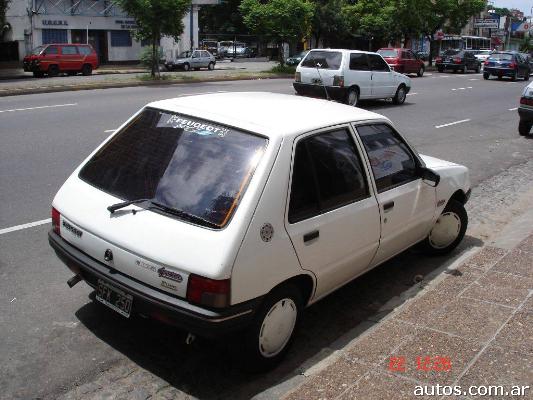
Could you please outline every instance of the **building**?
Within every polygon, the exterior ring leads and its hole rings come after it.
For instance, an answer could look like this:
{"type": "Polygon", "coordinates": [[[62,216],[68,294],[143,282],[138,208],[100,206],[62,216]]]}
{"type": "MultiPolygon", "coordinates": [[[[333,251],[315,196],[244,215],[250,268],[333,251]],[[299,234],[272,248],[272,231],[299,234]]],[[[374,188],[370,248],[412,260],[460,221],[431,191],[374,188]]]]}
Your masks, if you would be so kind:
{"type": "MultiPolygon", "coordinates": [[[[90,43],[97,51],[101,63],[126,63],[139,61],[142,48],[150,44],[137,41],[133,36],[132,31],[136,26],[135,20],[127,15],[113,0],[17,0],[11,2],[6,13],[6,20],[10,27],[4,35],[4,48],[9,48],[12,60],[20,60],[34,48],[42,44],[57,43],[90,43]]],[[[218,0],[193,0],[190,12],[182,19],[185,29],[178,42],[169,37],[162,38],[160,43],[165,58],[173,58],[180,52],[198,46],[198,12],[200,5],[217,4],[218,0]]]]}

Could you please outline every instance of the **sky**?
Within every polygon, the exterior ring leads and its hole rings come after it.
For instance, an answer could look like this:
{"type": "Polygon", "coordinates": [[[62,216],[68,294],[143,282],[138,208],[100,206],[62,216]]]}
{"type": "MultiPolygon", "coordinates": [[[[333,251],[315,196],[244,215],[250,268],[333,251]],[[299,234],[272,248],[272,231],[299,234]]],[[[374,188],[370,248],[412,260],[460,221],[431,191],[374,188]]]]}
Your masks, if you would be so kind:
{"type": "Polygon", "coordinates": [[[501,7],[501,8],[505,7],[510,9],[512,8],[516,8],[524,12],[525,15],[528,16],[531,14],[531,9],[533,6],[533,0],[493,0],[494,5],[497,7],[501,7]]]}

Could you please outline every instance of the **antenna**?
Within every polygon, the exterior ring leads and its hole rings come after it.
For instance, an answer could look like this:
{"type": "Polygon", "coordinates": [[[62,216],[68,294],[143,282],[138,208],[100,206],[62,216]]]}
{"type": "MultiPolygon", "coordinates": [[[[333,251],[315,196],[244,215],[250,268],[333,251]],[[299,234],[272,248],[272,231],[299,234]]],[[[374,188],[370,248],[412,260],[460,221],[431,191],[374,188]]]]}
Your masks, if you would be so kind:
{"type": "Polygon", "coordinates": [[[320,81],[324,89],[326,95],[326,99],[329,101],[331,101],[331,99],[328,92],[326,87],[322,79],[319,69],[322,65],[321,64],[316,62],[316,60],[313,60],[315,65],[315,67],[319,76],[320,81]]]}

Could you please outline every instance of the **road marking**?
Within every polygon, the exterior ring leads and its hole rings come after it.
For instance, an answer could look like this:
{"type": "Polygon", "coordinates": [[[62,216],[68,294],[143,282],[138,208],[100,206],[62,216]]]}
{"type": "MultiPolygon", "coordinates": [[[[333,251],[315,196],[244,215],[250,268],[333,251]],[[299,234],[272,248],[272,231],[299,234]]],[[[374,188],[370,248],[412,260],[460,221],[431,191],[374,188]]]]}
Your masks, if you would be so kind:
{"type": "Polygon", "coordinates": [[[453,88],[450,90],[455,91],[458,89],[453,88]]]}
{"type": "Polygon", "coordinates": [[[407,96],[417,95],[419,93],[414,92],[416,93],[408,93],[407,96]]]}
{"type": "Polygon", "coordinates": [[[109,130],[105,130],[104,133],[107,133],[114,132],[117,130],[115,129],[111,129],[109,130]]]}
{"type": "Polygon", "coordinates": [[[466,119],[458,121],[457,121],[441,125],[439,125],[435,126],[436,129],[440,129],[441,128],[458,124],[471,121],[469,120],[471,119],[466,119]]]}
{"type": "Polygon", "coordinates": [[[51,218],[47,219],[33,222],[2,229],[0,231],[0,235],[1,235],[12,232],[29,228],[46,224],[51,222],[51,218]]]}
{"type": "Polygon", "coordinates": [[[466,88],[464,87],[462,87],[457,90],[466,90],[466,88]]]}
{"type": "Polygon", "coordinates": [[[427,76],[431,76],[434,74],[430,73],[426,73],[427,76]]]}
{"type": "Polygon", "coordinates": [[[53,105],[45,106],[33,107],[16,109],[0,110],[0,113],[9,112],[23,111],[30,110],[40,109],[51,108],[64,107],[71,106],[75,106],[78,104],[76,103],[70,103],[68,104],[53,105]]]}
{"type": "Polygon", "coordinates": [[[472,81],[477,81],[480,79],[476,78],[473,78],[468,80],[472,81]]]}
{"type": "Polygon", "coordinates": [[[513,108],[507,109],[510,111],[514,111],[518,110],[518,107],[513,108]]]}
{"type": "Polygon", "coordinates": [[[472,89],[474,87],[467,87],[468,89],[472,89]]]}

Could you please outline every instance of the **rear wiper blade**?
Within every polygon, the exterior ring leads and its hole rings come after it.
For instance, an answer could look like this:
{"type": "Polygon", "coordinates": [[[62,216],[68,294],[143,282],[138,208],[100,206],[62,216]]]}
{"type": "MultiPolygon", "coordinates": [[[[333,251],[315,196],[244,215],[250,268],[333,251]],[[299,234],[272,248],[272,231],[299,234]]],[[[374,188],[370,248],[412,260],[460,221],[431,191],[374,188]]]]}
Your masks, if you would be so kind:
{"type": "Polygon", "coordinates": [[[116,211],[120,209],[128,206],[134,204],[142,203],[144,202],[151,201],[151,199],[145,198],[141,199],[137,199],[118,203],[117,203],[107,207],[107,210],[112,214],[116,211]]]}
{"type": "Polygon", "coordinates": [[[162,204],[152,201],[150,201],[152,207],[154,207],[166,213],[174,215],[182,218],[191,222],[214,228],[221,228],[217,224],[195,215],[190,214],[185,211],[166,206],[162,204]]]}

